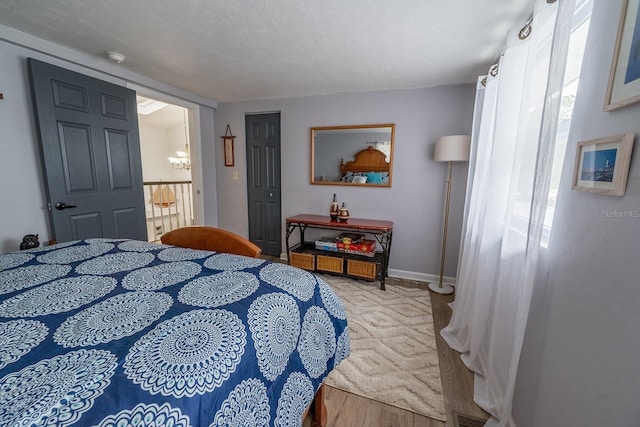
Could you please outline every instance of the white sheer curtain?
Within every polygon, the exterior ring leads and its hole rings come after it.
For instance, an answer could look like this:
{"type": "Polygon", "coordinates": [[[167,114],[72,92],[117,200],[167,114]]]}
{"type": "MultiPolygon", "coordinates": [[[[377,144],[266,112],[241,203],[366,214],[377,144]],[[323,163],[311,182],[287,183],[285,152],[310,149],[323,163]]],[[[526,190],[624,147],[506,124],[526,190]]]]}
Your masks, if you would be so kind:
{"type": "Polygon", "coordinates": [[[472,146],[456,294],[451,321],[441,333],[450,346],[463,354],[463,362],[476,373],[474,400],[492,415],[486,426],[515,426],[511,414],[513,393],[535,275],[548,193],[549,180],[566,57],[575,0],[558,0],[551,4],[544,0],[535,0],[530,34],[522,40],[521,25],[508,34],[507,44],[498,64],[486,78],[486,87],[479,80],[472,136],[472,146]]]}

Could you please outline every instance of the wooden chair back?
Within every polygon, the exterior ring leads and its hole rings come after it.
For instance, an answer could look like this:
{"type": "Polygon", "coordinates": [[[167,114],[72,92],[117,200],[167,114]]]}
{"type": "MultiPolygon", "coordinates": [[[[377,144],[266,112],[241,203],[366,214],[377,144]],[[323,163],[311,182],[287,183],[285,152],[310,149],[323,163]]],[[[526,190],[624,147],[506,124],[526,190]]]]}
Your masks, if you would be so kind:
{"type": "Polygon", "coordinates": [[[207,226],[195,226],[193,227],[186,227],[174,230],[162,235],[161,240],[162,243],[186,248],[205,250],[242,255],[250,257],[259,257],[261,250],[258,246],[243,237],[229,231],[220,228],[207,226]]]}

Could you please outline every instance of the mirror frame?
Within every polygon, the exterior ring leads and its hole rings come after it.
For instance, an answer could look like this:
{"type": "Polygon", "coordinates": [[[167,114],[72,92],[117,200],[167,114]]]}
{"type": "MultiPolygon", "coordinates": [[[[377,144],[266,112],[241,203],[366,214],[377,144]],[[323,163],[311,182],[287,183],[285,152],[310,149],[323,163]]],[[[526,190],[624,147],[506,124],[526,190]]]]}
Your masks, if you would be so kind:
{"type": "MultiPolygon", "coordinates": [[[[334,126],[310,127],[311,152],[310,161],[310,185],[316,185],[354,186],[376,188],[389,188],[392,184],[393,158],[393,154],[395,142],[395,123],[385,123],[381,124],[348,125],[334,126]],[[364,183],[320,181],[315,180],[315,140],[317,131],[330,130],[374,129],[372,128],[390,128],[391,135],[390,138],[389,167],[389,179],[387,184],[380,184],[364,183]]],[[[353,160],[353,158],[348,159],[342,159],[345,163],[353,160]]],[[[335,167],[339,167],[338,163],[335,167]]]]}

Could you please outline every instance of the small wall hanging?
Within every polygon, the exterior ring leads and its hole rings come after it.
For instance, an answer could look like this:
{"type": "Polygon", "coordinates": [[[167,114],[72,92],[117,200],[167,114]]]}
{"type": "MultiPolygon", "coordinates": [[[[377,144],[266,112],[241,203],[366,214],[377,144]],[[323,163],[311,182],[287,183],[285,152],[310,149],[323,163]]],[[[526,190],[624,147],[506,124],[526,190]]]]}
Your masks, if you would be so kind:
{"type": "Polygon", "coordinates": [[[226,128],[225,134],[226,135],[222,136],[224,145],[224,156],[225,166],[234,166],[234,151],[233,144],[235,136],[233,137],[229,123],[226,128]]]}

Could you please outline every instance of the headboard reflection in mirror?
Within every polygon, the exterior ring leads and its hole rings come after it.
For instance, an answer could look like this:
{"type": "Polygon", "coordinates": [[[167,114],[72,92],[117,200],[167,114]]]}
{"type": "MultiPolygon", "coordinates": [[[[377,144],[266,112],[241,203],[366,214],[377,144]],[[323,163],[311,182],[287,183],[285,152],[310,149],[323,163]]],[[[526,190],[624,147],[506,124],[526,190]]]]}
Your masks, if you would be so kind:
{"type": "Polygon", "coordinates": [[[311,127],[311,184],[324,185],[348,185],[382,187],[391,187],[392,177],[393,152],[395,129],[395,124],[369,124],[365,125],[311,127]]]}

